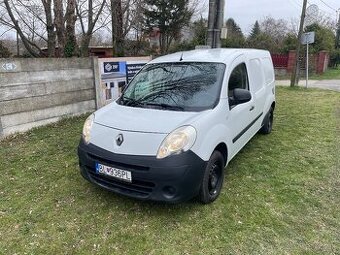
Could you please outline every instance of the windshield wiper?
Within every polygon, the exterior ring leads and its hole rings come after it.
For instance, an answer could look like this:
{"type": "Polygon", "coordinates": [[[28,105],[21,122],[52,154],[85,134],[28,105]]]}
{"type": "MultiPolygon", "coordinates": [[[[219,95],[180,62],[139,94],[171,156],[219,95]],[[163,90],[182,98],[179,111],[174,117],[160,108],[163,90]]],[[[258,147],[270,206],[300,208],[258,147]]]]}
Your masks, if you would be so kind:
{"type": "Polygon", "coordinates": [[[131,106],[142,105],[144,104],[141,103],[141,99],[135,99],[122,95],[121,98],[122,103],[123,101],[123,105],[131,106]]]}
{"type": "Polygon", "coordinates": [[[173,110],[184,111],[184,107],[176,105],[171,105],[163,103],[157,103],[147,102],[143,102],[144,98],[136,99],[128,97],[127,97],[123,95],[120,99],[123,104],[123,105],[132,106],[139,106],[143,107],[148,106],[154,106],[159,107],[162,109],[169,109],[173,110]]]}
{"type": "Polygon", "coordinates": [[[147,102],[141,105],[150,106],[157,106],[162,108],[163,109],[169,109],[181,111],[184,111],[184,107],[176,105],[172,105],[161,103],[149,103],[147,102]]]}

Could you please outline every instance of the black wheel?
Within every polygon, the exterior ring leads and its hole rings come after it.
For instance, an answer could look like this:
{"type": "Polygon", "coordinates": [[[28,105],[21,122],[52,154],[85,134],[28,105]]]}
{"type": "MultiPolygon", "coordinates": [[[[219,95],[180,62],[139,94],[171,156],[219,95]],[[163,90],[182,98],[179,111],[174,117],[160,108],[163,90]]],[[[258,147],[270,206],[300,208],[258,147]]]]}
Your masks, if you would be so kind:
{"type": "Polygon", "coordinates": [[[199,201],[204,204],[212,203],[219,195],[221,191],[223,183],[224,175],[224,158],[222,154],[218,151],[214,151],[210,158],[205,170],[199,193],[199,201]]]}
{"type": "Polygon", "coordinates": [[[267,114],[266,119],[264,123],[264,124],[260,130],[260,133],[264,134],[268,134],[271,133],[273,124],[273,118],[274,110],[271,106],[269,113],[268,111],[268,116],[267,114]]]}

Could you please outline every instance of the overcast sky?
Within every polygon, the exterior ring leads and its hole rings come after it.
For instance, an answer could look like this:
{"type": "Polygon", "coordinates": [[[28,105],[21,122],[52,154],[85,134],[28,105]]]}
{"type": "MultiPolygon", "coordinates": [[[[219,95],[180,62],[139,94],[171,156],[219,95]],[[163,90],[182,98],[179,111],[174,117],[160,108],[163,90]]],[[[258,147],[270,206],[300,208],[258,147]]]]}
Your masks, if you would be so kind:
{"type": "MultiPolygon", "coordinates": [[[[283,18],[289,22],[293,19],[299,20],[301,14],[302,4],[303,0],[225,0],[225,12],[224,16],[226,20],[231,17],[238,23],[243,31],[247,36],[256,20],[260,20],[267,16],[271,16],[276,19],[283,18]]],[[[322,15],[331,17],[335,22],[336,18],[336,12],[340,7],[340,0],[308,0],[308,5],[315,4],[318,6],[322,15]]],[[[206,10],[203,15],[207,17],[208,13],[209,0],[205,0],[204,9],[206,10]]],[[[0,27],[0,36],[4,29],[0,27]]],[[[16,34],[12,33],[13,37],[16,34]]]]}
{"type": "MultiPolygon", "coordinates": [[[[253,24],[254,24],[256,20],[260,20],[267,16],[271,16],[275,18],[282,18],[288,21],[292,19],[298,19],[300,18],[303,0],[225,0],[225,20],[231,17],[239,24],[242,30],[245,34],[249,33],[253,24]]],[[[312,4],[316,4],[319,8],[323,15],[328,15],[334,20],[336,20],[336,14],[335,10],[338,10],[340,7],[340,0],[308,0],[308,6],[312,4]]],[[[210,1],[206,0],[207,4],[210,1]]]]}

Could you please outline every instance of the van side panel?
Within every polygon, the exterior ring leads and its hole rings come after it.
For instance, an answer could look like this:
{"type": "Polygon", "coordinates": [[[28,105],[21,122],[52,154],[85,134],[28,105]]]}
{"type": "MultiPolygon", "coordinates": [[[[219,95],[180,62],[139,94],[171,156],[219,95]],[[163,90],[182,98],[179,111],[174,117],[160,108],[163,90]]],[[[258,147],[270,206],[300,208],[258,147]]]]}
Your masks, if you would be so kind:
{"type": "Polygon", "coordinates": [[[261,61],[265,78],[265,82],[266,86],[265,85],[266,91],[266,99],[265,103],[264,108],[266,114],[269,110],[273,102],[275,102],[275,78],[274,69],[271,57],[268,53],[269,56],[267,57],[262,58],[261,61]]]}
{"type": "Polygon", "coordinates": [[[249,83],[250,91],[252,95],[254,98],[255,109],[252,111],[255,111],[255,115],[257,116],[261,115],[260,119],[254,125],[253,133],[256,134],[257,132],[261,127],[262,119],[265,114],[264,109],[265,104],[267,95],[267,90],[265,84],[265,75],[263,71],[263,69],[260,58],[253,58],[251,59],[250,59],[247,67],[249,71],[249,83]]]}

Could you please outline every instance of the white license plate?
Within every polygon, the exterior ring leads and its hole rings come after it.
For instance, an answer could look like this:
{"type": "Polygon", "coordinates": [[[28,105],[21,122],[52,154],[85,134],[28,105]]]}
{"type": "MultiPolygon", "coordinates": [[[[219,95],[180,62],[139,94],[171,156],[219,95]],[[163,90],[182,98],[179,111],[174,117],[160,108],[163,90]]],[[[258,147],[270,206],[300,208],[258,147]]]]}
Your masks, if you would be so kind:
{"type": "Polygon", "coordinates": [[[109,176],[122,180],[130,182],[132,182],[132,178],[131,173],[130,171],[123,170],[112,167],[106,166],[99,163],[96,163],[96,171],[97,173],[109,176]]]}

